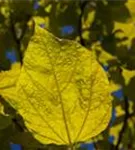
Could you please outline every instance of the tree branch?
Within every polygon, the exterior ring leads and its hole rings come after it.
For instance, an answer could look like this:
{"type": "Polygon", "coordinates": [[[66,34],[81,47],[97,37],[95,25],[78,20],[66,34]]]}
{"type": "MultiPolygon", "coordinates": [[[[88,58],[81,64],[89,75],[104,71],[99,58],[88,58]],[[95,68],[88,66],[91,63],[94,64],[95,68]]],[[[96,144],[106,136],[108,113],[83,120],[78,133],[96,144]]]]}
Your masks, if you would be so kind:
{"type": "Polygon", "coordinates": [[[82,1],[84,2],[80,2],[80,6],[81,12],[79,18],[78,28],[80,40],[81,45],[85,46],[85,44],[84,40],[82,36],[82,19],[84,12],[85,8],[89,1],[82,1]]]}
{"type": "Polygon", "coordinates": [[[17,37],[15,28],[15,24],[17,23],[12,16],[12,14],[10,14],[10,29],[12,33],[13,39],[15,40],[17,47],[17,48],[19,55],[21,64],[22,64],[22,60],[23,58],[21,50],[21,41],[24,36],[26,32],[27,27],[27,23],[26,25],[27,21],[32,17],[29,15],[26,16],[26,21],[25,19],[26,22],[23,27],[22,32],[19,38],[17,37]]]}
{"type": "Polygon", "coordinates": [[[125,115],[123,125],[119,133],[119,137],[117,143],[115,147],[115,150],[119,150],[119,147],[123,137],[125,131],[128,125],[128,119],[131,115],[129,113],[129,104],[127,96],[124,97],[125,111],[125,115]]]}

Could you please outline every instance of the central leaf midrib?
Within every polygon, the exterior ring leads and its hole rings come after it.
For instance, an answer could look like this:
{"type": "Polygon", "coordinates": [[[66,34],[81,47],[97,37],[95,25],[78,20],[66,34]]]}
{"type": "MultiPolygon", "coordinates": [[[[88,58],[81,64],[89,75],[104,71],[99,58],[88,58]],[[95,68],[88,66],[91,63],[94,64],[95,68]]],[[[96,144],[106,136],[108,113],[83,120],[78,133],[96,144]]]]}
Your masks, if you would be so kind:
{"type": "Polygon", "coordinates": [[[51,59],[52,60],[50,56],[48,51],[47,50],[46,48],[46,52],[48,57],[50,61],[51,66],[53,74],[57,89],[58,94],[60,101],[62,111],[63,121],[64,119],[65,128],[67,135],[69,143],[69,144],[72,148],[72,144],[71,137],[69,131],[68,124],[67,123],[67,119],[65,113],[63,102],[62,97],[60,90],[59,84],[57,78],[53,63],[52,63],[51,59]]]}

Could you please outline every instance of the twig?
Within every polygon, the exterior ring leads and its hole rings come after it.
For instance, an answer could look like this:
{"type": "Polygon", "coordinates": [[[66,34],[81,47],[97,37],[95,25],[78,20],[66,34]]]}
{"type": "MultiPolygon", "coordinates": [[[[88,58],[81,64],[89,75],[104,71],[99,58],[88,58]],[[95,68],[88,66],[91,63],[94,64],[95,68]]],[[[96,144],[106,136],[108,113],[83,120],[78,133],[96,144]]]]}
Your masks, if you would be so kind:
{"type": "Polygon", "coordinates": [[[81,12],[79,18],[78,28],[80,40],[81,45],[85,46],[85,44],[84,40],[82,36],[82,19],[84,12],[85,8],[89,1],[83,1],[85,2],[80,2],[80,6],[81,12]]]}
{"type": "Polygon", "coordinates": [[[124,97],[125,109],[125,115],[123,125],[120,132],[119,133],[119,137],[117,143],[115,147],[115,150],[119,150],[119,147],[123,137],[123,135],[128,125],[128,118],[130,117],[129,110],[129,104],[127,96],[124,97]]]}
{"type": "MultiPolygon", "coordinates": [[[[21,50],[21,41],[24,36],[26,32],[27,26],[27,24],[25,24],[23,30],[22,28],[22,32],[19,38],[17,37],[15,29],[15,23],[16,23],[12,16],[12,14],[10,14],[10,29],[12,33],[12,35],[16,43],[18,52],[19,54],[21,64],[22,64],[22,60],[23,58],[21,50]]],[[[30,15],[25,16],[27,17],[26,19],[26,23],[31,17],[30,15]]]]}
{"type": "Polygon", "coordinates": [[[12,35],[16,43],[18,52],[19,54],[21,65],[22,63],[22,55],[20,49],[21,48],[20,39],[17,38],[16,33],[14,26],[13,18],[11,17],[12,15],[10,17],[10,29],[12,33],[12,35]]]}

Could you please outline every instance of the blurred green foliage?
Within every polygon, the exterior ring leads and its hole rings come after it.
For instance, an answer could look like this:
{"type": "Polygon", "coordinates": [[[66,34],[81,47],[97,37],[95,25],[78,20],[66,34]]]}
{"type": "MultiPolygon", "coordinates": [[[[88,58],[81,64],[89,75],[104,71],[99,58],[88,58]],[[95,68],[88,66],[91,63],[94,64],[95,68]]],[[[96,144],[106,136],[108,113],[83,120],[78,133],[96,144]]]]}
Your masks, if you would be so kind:
{"type": "MultiPolygon", "coordinates": [[[[11,52],[14,51],[16,57],[16,61],[22,61],[24,53],[30,38],[33,33],[33,27],[29,23],[29,21],[32,17],[42,27],[48,30],[58,37],[75,40],[79,42],[90,50],[94,51],[97,59],[106,71],[107,74],[110,81],[110,85],[113,99],[113,106],[112,119],[109,126],[103,133],[91,140],[94,144],[96,150],[135,150],[135,95],[134,91],[135,87],[135,2],[132,0],[110,1],[112,0],[91,0],[87,1],[83,0],[25,0],[21,1],[13,0],[0,0],[0,71],[10,69],[13,60],[6,56],[7,52],[11,52]]],[[[51,146],[42,145],[32,137],[23,123],[23,118],[8,104],[0,97],[0,147],[4,150],[8,150],[10,142],[21,144],[24,150],[46,150],[65,149],[67,147],[50,145],[51,146]]]]}

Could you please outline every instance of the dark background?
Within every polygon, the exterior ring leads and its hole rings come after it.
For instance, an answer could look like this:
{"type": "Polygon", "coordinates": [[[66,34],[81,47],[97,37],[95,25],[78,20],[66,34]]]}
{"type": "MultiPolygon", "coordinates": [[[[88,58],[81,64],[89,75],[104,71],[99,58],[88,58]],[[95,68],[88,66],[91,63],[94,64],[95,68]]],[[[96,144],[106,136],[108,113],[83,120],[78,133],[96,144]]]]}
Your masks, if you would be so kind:
{"type": "MultiPolygon", "coordinates": [[[[38,24],[43,28],[45,28],[51,32],[56,36],[60,38],[70,39],[78,41],[82,45],[95,52],[98,61],[103,67],[106,72],[111,84],[113,103],[112,119],[106,130],[91,140],[93,141],[88,144],[82,144],[80,149],[91,150],[135,150],[135,91],[135,18],[135,0],[86,0],[31,0],[24,0],[20,1],[14,0],[0,0],[0,71],[7,70],[11,68],[12,63],[19,61],[22,62],[23,55],[33,31],[29,29],[28,22],[32,17],[38,20],[38,24]]],[[[31,150],[56,150],[66,149],[65,148],[52,145],[43,148],[39,148],[40,143],[33,138],[31,134],[25,134],[24,131],[23,120],[21,116],[16,115],[16,111],[7,103],[1,98],[1,102],[5,108],[5,113],[13,117],[3,116],[0,112],[0,150],[29,150],[29,140],[32,144],[36,145],[35,148],[31,148],[31,150]]]]}

